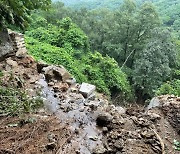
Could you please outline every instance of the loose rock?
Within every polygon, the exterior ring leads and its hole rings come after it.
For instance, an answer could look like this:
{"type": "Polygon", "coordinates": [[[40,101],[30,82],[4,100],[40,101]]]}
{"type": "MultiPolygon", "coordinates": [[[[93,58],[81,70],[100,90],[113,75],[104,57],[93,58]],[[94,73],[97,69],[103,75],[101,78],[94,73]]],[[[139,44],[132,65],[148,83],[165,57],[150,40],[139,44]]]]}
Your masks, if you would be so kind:
{"type": "Polygon", "coordinates": [[[18,64],[15,60],[14,62],[11,58],[8,58],[6,61],[6,63],[14,68],[18,66],[18,64]]]}
{"type": "Polygon", "coordinates": [[[95,91],[96,87],[93,85],[86,83],[82,83],[82,84],[79,91],[85,98],[87,98],[95,91]]]}
{"type": "Polygon", "coordinates": [[[65,81],[71,78],[71,76],[66,69],[62,66],[56,67],[58,66],[49,66],[44,68],[43,67],[43,71],[45,75],[46,79],[48,82],[52,80],[53,79],[58,80],[56,81],[60,81],[67,82],[65,81]]]}
{"type": "Polygon", "coordinates": [[[111,123],[113,119],[113,117],[108,113],[103,113],[99,114],[96,120],[97,125],[103,127],[104,127],[111,123]]]}
{"type": "Polygon", "coordinates": [[[21,58],[25,57],[27,53],[27,51],[24,47],[24,49],[19,49],[16,53],[16,57],[21,58]]]}

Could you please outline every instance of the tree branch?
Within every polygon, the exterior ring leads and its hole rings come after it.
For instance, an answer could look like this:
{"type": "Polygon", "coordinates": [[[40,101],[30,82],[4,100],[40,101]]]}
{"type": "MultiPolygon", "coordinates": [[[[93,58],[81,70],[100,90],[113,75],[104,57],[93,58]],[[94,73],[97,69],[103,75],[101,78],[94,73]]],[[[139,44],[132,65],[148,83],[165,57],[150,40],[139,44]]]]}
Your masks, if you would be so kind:
{"type": "Polygon", "coordinates": [[[122,69],[128,60],[135,50],[135,48],[128,56],[123,64],[120,69],[122,69]]]}

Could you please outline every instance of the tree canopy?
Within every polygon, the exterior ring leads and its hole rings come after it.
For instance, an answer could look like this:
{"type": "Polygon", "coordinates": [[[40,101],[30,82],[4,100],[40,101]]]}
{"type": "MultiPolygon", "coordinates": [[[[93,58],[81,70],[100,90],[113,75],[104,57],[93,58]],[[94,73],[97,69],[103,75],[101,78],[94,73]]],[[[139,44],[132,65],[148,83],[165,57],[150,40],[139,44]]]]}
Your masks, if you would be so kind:
{"type": "Polygon", "coordinates": [[[28,23],[28,16],[29,16],[31,11],[33,10],[40,9],[47,9],[50,4],[51,4],[51,0],[1,0],[0,3],[0,27],[1,29],[3,25],[7,24],[11,24],[19,26],[22,28],[26,27],[28,23]]]}

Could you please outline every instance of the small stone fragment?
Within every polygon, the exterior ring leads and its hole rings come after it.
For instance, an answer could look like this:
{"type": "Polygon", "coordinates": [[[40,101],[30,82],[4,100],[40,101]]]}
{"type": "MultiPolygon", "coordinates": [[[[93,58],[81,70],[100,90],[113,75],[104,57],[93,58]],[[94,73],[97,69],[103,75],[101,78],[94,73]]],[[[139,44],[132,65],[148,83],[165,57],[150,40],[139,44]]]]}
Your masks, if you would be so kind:
{"type": "Polygon", "coordinates": [[[76,79],[74,78],[69,78],[71,79],[67,79],[65,82],[70,85],[72,85],[76,83],[76,79]]]}
{"type": "Polygon", "coordinates": [[[98,139],[98,137],[96,136],[89,136],[89,140],[90,139],[94,141],[97,141],[98,139]]]}
{"type": "Polygon", "coordinates": [[[18,66],[18,63],[10,58],[9,57],[6,61],[6,63],[14,68],[18,66]]]}
{"type": "Polygon", "coordinates": [[[16,57],[21,58],[25,57],[27,52],[26,48],[21,48],[23,49],[19,49],[16,53],[16,57]]]}
{"type": "Polygon", "coordinates": [[[100,145],[95,148],[97,149],[94,149],[93,154],[103,154],[107,151],[104,147],[103,145],[100,145]]]}
{"type": "Polygon", "coordinates": [[[48,64],[44,63],[46,62],[40,61],[42,62],[38,62],[37,65],[37,69],[38,73],[42,73],[42,71],[44,67],[48,67],[48,64]]]}
{"type": "Polygon", "coordinates": [[[154,97],[150,102],[147,108],[148,110],[152,108],[160,106],[160,102],[158,98],[156,97],[154,97]]]}

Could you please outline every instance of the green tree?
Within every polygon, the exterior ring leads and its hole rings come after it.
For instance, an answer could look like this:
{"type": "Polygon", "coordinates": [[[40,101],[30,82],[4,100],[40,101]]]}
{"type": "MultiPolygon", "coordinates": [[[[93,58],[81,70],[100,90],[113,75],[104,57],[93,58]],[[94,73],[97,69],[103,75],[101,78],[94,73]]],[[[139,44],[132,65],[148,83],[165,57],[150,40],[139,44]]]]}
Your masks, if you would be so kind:
{"type": "MultiPolygon", "coordinates": [[[[134,64],[135,59],[137,59],[141,53],[147,43],[149,38],[151,37],[151,33],[154,28],[159,26],[160,25],[160,21],[157,12],[152,4],[153,3],[144,3],[141,7],[136,13],[136,15],[133,11],[132,14],[129,14],[129,18],[131,18],[132,22],[129,23],[131,24],[126,24],[130,26],[126,29],[130,31],[125,35],[128,36],[127,39],[128,37],[127,41],[123,42],[123,50],[125,54],[124,53],[125,56],[123,61],[123,65],[125,64],[132,69],[134,64]],[[132,18],[133,16],[134,14],[134,18],[132,18]]],[[[125,18],[124,20],[129,20],[125,18]]]]}
{"type": "Polygon", "coordinates": [[[27,26],[28,17],[31,11],[34,10],[41,8],[42,9],[47,9],[51,2],[51,0],[1,0],[0,3],[0,27],[1,29],[4,24],[14,24],[23,28],[26,26],[27,26]]]}
{"type": "Polygon", "coordinates": [[[138,93],[143,97],[143,96],[150,97],[148,96],[153,96],[155,91],[163,82],[168,80],[170,78],[171,72],[171,68],[175,66],[176,58],[176,52],[175,47],[172,41],[171,42],[172,39],[169,32],[166,30],[164,30],[157,28],[153,30],[153,35],[152,39],[149,40],[149,42],[146,47],[143,51],[140,56],[140,58],[136,59],[134,69],[133,79],[135,88],[138,93]]]}
{"type": "Polygon", "coordinates": [[[177,21],[176,19],[171,27],[174,29],[175,33],[175,34],[180,41],[180,19],[177,19],[177,21]]]}

